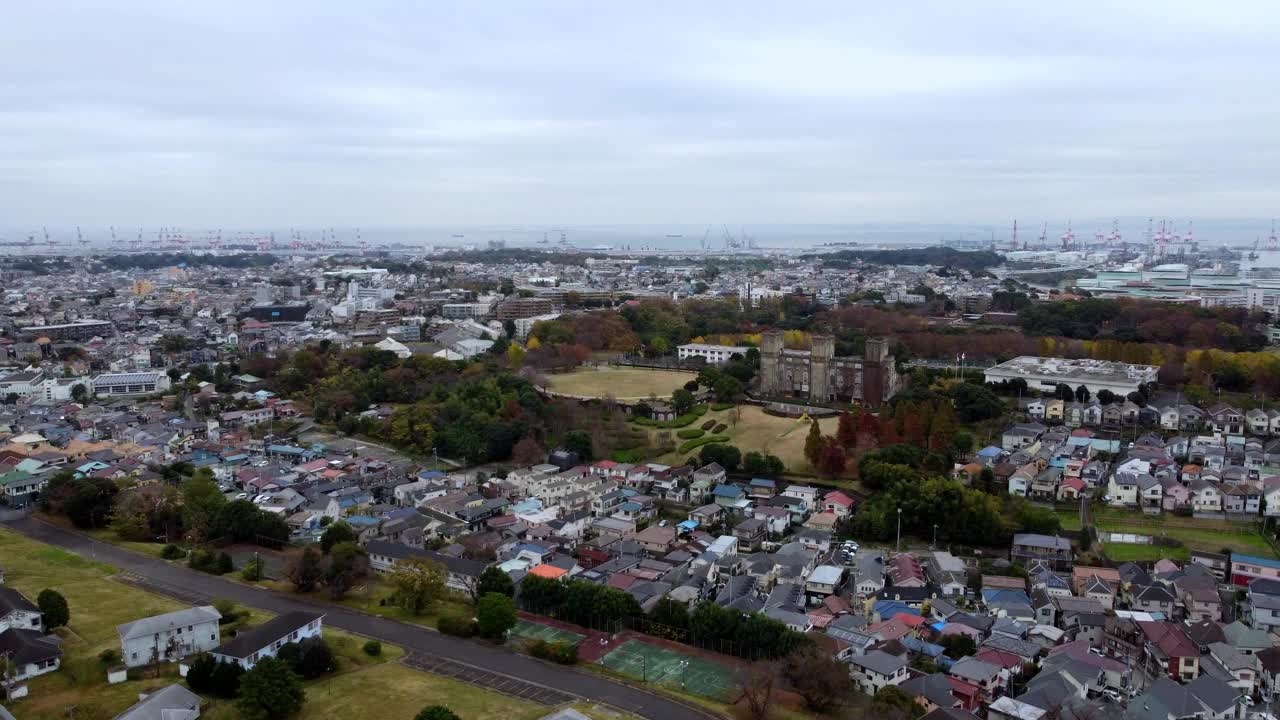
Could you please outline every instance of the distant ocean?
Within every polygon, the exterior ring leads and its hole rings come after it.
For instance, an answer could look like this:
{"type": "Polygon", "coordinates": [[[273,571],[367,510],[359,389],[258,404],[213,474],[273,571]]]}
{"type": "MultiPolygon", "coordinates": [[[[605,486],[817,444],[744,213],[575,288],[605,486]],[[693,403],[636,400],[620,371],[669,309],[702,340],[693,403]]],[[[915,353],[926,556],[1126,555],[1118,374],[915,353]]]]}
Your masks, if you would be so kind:
{"type": "MultiPolygon", "coordinates": [[[[993,239],[1001,250],[1010,246],[1012,222],[995,225],[887,223],[733,225],[714,224],[624,225],[478,225],[402,227],[360,227],[359,236],[371,246],[390,244],[420,247],[487,247],[490,242],[503,242],[509,247],[554,247],[564,241],[580,249],[603,248],[641,250],[697,250],[705,239],[708,249],[724,249],[727,237],[746,247],[749,239],[759,248],[797,249],[845,243],[868,247],[909,245],[970,244],[988,245],[993,239]]],[[[1265,250],[1271,220],[1196,220],[1193,235],[1203,248],[1218,245],[1251,245],[1257,238],[1265,250]]],[[[243,234],[262,236],[274,233],[277,243],[287,244],[294,228],[222,228],[223,244],[232,243],[243,234]]],[[[1096,233],[1110,234],[1113,219],[1075,221],[1071,223],[1078,240],[1091,241],[1096,233]]],[[[1147,229],[1147,218],[1120,218],[1119,229],[1126,242],[1142,241],[1147,229]]],[[[43,252],[42,233],[27,229],[11,228],[0,231],[0,242],[15,243],[34,233],[38,240],[36,249],[43,252]]],[[[1019,219],[1018,241],[1036,244],[1043,228],[1040,222],[1019,219]]],[[[83,236],[96,248],[109,246],[110,232],[107,227],[82,227],[83,236]]],[[[77,248],[75,227],[49,227],[50,237],[77,248]]],[[[355,227],[331,228],[341,244],[355,246],[357,234],[355,227]]],[[[215,233],[213,229],[182,227],[183,234],[196,241],[215,233]]],[[[1066,231],[1066,222],[1050,223],[1046,235],[1052,244],[1066,231]]],[[[329,228],[296,228],[308,242],[317,241],[329,228]]],[[[121,239],[136,238],[137,228],[116,227],[121,239]]],[[[158,228],[144,227],[144,241],[154,245],[158,228]]],[[[1188,229],[1186,220],[1171,224],[1172,230],[1184,235],[1188,229]]],[[[0,251],[12,253],[18,250],[5,246],[0,251]]]]}

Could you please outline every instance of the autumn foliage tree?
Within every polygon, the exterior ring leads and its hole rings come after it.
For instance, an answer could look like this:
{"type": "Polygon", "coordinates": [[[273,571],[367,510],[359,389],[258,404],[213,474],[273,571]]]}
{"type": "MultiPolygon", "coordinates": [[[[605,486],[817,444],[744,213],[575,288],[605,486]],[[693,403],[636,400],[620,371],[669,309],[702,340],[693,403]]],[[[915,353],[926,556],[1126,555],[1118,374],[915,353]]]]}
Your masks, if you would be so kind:
{"type": "Polygon", "coordinates": [[[842,413],[839,417],[836,438],[842,447],[849,449],[854,449],[857,445],[857,440],[858,428],[856,419],[852,413],[842,413]]]}
{"type": "Polygon", "coordinates": [[[817,465],[818,469],[822,474],[832,478],[838,477],[845,472],[847,455],[844,447],[834,437],[826,436],[821,440],[821,450],[817,465]]]}

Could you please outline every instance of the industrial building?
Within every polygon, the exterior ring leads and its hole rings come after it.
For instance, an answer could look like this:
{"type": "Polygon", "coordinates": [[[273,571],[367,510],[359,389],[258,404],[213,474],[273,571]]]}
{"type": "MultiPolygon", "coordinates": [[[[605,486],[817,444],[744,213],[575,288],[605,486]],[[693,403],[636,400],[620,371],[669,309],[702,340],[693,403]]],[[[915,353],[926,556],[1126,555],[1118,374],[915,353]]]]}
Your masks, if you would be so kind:
{"type": "Polygon", "coordinates": [[[159,371],[148,371],[144,372],[116,373],[98,375],[93,380],[93,391],[100,396],[146,395],[168,390],[171,385],[171,380],[165,372],[159,371]]]}
{"type": "Polygon", "coordinates": [[[26,339],[48,338],[51,342],[84,342],[96,337],[110,337],[114,335],[114,326],[110,321],[98,320],[81,320],[74,322],[61,324],[29,326],[20,330],[21,336],[26,339]]]}
{"type": "Polygon", "coordinates": [[[1119,362],[1089,359],[1050,358],[1031,356],[1021,356],[984,370],[985,382],[996,383],[1020,379],[1027,383],[1028,388],[1044,392],[1053,392],[1059,384],[1065,384],[1074,390],[1083,384],[1094,395],[1104,389],[1123,397],[1137,390],[1140,385],[1156,382],[1159,370],[1156,366],[1131,364],[1119,362]]]}

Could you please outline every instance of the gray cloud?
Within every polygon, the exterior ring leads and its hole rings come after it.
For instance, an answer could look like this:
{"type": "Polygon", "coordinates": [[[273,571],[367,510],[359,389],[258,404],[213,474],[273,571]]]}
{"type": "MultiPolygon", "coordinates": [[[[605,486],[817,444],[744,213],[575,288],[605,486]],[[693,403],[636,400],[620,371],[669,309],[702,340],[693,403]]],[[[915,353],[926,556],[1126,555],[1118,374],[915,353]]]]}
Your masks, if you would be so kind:
{"type": "Polygon", "coordinates": [[[407,225],[425,223],[560,222],[1002,222],[1006,218],[1132,215],[1270,216],[1280,193],[1273,31],[1280,26],[1280,5],[1266,2],[1218,3],[908,3],[897,9],[834,3],[363,3],[10,3],[0,10],[0,223],[407,225]]]}

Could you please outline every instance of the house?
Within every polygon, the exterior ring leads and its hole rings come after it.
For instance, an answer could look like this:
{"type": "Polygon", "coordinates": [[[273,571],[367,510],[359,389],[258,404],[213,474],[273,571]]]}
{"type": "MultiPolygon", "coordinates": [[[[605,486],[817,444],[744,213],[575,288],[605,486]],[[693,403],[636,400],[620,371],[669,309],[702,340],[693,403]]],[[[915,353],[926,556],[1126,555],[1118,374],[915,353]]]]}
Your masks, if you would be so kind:
{"type": "Polygon", "coordinates": [[[1162,612],[1167,617],[1172,617],[1176,602],[1174,595],[1164,585],[1155,585],[1134,587],[1131,591],[1131,609],[1151,613],[1162,612]]]}
{"type": "Polygon", "coordinates": [[[849,516],[854,509],[855,501],[847,495],[842,492],[837,490],[826,494],[822,499],[823,512],[833,513],[838,518],[843,518],[849,516]]]}
{"type": "Polygon", "coordinates": [[[1203,479],[1199,479],[1189,483],[1192,509],[1196,513],[1218,513],[1222,511],[1222,494],[1215,485],[1203,479]]]}
{"type": "Polygon", "coordinates": [[[1008,673],[1000,666],[969,656],[958,661],[949,669],[949,674],[963,681],[973,684],[981,690],[983,698],[988,700],[996,696],[1006,684],[1008,673]]]}
{"type": "Polygon", "coordinates": [[[43,631],[43,617],[39,608],[18,591],[7,587],[0,587],[0,632],[12,629],[21,629],[39,631],[43,631]]]}
{"type": "Polygon", "coordinates": [[[765,537],[767,524],[765,520],[753,518],[742,521],[733,528],[733,536],[737,538],[739,547],[753,552],[759,549],[765,537]]]}
{"type": "MultiPolygon", "coordinates": [[[[1001,443],[1002,448],[1008,451],[1014,451],[1031,445],[1037,441],[1047,428],[1039,423],[1026,423],[1012,426],[1003,432],[1001,443]]],[[[1058,401],[1056,418],[1047,418],[1049,410],[1046,405],[1046,419],[1054,419],[1060,422],[1062,409],[1060,401],[1058,401]]],[[[1051,406],[1053,401],[1049,401],[1051,406]]]]}
{"type": "Polygon", "coordinates": [[[321,637],[324,613],[307,611],[292,611],[276,617],[259,626],[242,631],[232,639],[215,648],[211,654],[218,662],[233,662],[248,670],[253,668],[257,661],[265,657],[274,657],[284,645],[298,642],[311,637],[321,637]]]}
{"type": "Polygon", "coordinates": [[[859,689],[867,695],[873,695],[882,688],[892,685],[900,685],[908,679],[907,667],[908,663],[905,657],[895,656],[880,650],[874,650],[864,655],[858,655],[850,658],[851,674],[859,689]]]}
{"type": "Polygon", "coordinates": [[[1169,622],[1155,621],[1141,621],[1137,623],[1144,635],[1144,654],[1147,670],[1154,676],[1164,676],[1182,682],[1189,682],[1199,676],[1201,653],[1199,647],[1180,626],[1169,622]]]}
{"type": "Polygon", "coordinates": [[[1138,475],[1118,471],[1113,475],[1108,484],[1107,491],[1108,502],[1113,506],[1122,507],[1135,507],[1138,503],[1138,475]]]}
{"type": "Polygon", "coordinates": [[[212,650],[220,645],[219,622],[222,616],[213,606],[200,606],[141,619],[116,626],[121,645],[121,657],[126,667],[138,667],[151,664],[175,661],[191,655],[212,650]]]}
{"type": "Polygon", "coordinates": [[[1239,410],[1223,403],[1218,403],[1207,410],[1207,417],[1216,432],[1228,435],[1243,435],[1245,427],[1244,414],[1239,410]]]}
{"type": "Polygon", "coordinates": [[[182,685],[176,683],[149,694],[140,694],[139,701],[114,718],[114,720],[195,720],[200,717],[201,697],[192,692],[182,685]]]}
{"type": "Polygon", "coordinates": [[[1007,484],[1007,493],[1011,495],[1024,497],[1028,495],[1032,481],[1039,470],[1035,464],[1027,463],[1017,468],[1015,472],[1008,477],[1007,484]]]}
{"type": "Polygon", "coordinates": [[[433,551],[411,547],[403,544],[376,540],[365,543],[364,548],[369,556],[370,566],[375,572],[388,572],[397,561],[409,558],[417,558],[437,562],[443,565],[447,572],[446,587],[463,592],[470,592],[487,566],[486,563],[453,556],[433,551]]]}
{"type": "Polygon", "coordinates": [[[1266,632],[1277,633],[1280,629],[1280,581],[1265,579],[1255,579],[1249,583],[1247,597],[1251,615],[1250,622],[1252,626],[1266,632]]]}
{"type": "Polygon", "coordinates": [[[1232,554],[1231,559],[1231,582],[1237,586],[1248,587],[1253,580],[1259,578],[1270,580],[1280,580],[1280,560],[1239,554],[1232,554]]]}
{"type": "Polygon", "coordinates": [[[1238,705],[1239,692],[1220,679],[1204,676],[1183,686],[1165,677],[1158,678],[1140,694],[1129,701],[1128,708],[1124,716],[1128,720],[1174,720],[1182,718],[1196,718],[1200,720],[1225,720],[1236,717],[1240,709],[1238,705]]]}
{"type": "Polygon", "coordinates": [[[1026,565],[1035,560],[1039,560],[1055,570],[1066,569],[1072,565],[1074,557],[1069,539],[1059,537],[1026,533],[1014,534],[1010,554],[1010,560],[1026,565]]]}
{"type": "Polygon", "coordinates": [[[0,657],[6,657],[10,667],[8,681],[18,682],[56,671],[60,666],[62,652],[59,639],[55,636],[47,636],[37,631],[18,629],[10,629],[0,633],[0,657]]]}
{"type": "Polygon", "coordinates": [[[639,532],[634,536],[634,541],[640,544],[647,551],[656,556],[661,556],[670,552],[674,545],[677,533],[676,527],[661,527],[654,525],[639,532]]]}

